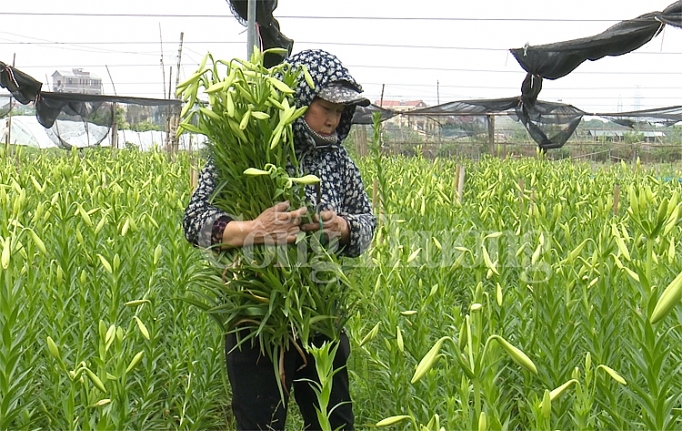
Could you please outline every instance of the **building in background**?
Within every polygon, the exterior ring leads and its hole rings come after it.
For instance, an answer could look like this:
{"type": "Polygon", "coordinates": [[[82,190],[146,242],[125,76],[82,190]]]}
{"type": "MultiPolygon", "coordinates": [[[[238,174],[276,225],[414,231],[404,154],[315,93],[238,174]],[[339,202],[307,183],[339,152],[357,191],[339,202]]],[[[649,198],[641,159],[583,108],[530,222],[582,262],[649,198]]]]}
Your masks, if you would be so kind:
{"type": "Polygon", "coordinates": [[[102,94],[102,79],[98,76],[89,72],[85,71],[81,68],[75,68],[70,71],[62,70],[56,70],[52,75],[53,92],[77,93],[98,95],[102,94]]]}
{"type": "Polygon", "coordinates": [[[422,100],[413,100],[409,101],[395,100],[378,100],[374,102],[374,105],[379,106],[385,109],[389,109],[399,113],[427,107],[428,105],[422,100]]]}
{"type": "MultiPolygon", "coordinates": [[[[439,126],[438,122],[430,118],[419,116],[407,116],[397,115],[385,121],[386,123],[396,125],[402,130],[405,128],[416,131],[420,134],[432,134],[437,133],[439,126]]],[[[395,100],[376,100],[374,105],[400,113],[406,112],[427,107],[428,105],[422,100],[401,101],[395,100]]]]}

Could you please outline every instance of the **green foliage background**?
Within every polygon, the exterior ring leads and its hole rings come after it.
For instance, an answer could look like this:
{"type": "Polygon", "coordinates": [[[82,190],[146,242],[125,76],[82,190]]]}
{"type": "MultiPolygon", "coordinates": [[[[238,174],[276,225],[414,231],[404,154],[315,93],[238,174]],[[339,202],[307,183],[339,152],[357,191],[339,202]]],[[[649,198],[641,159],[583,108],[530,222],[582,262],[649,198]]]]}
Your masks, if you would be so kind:
{"type": "MultiPolygon", "coordinates": [[[[682,385],[677,372],[681,355],[682,306],[677,306],[660,322],[652,325],[648,319],[663,289],[682,271],[678,206],[669,200],[680,193],[679,169],[622,164],[607,168],[535,159],[505,160],[487,158],[476,164],[454,160],[392,157],[358,159],[371,197],[377,172],[381,172],[383,206],[375,209],[382,220],[372,249],[360,258],[344,261],[346,274],[364,293],[362,306],[346,325],[353,349],[349,366],[358,429],[370,429],[386,416],[411,416],[391,428],[477,429],[483,411],[488,429],[679,429],[682,385]],[[498,334],[523,351],[537,365],[537,376],[518,365],[497,343],[480,349],[489,336],[498,334]],[[417,364],[441,337],[448,337],[431,369],[418,382],[410,383],[417,364]],[[464,372],[457,352],[470,352],[485,365],[472,378],[464,372]],[[540,407],[543,395],[572,379],[577,381],[552,401],[548,417],[540,407]],[[461,203],[456,195],[455,173],[463,166],[467,176],[461,203]],[[471,347],[460,344],[465,316],[469,315],[471,347]],[[672,223],[670,228],[653,230],[660,217],[672,223]],[[628,384],[619,384],[605,367],[616,371],[628,384]],[[632,211],[633,198],[645,202],[632,211]]],[[[15,149],[12,156],[3,155],[0,179],[0,230],[3,267],[0,274],[0,429],[232,429],[220,329],[207,315],[182,300],[190,289],[201,287],[210,276],[203,253],[182,239],[181,217],[189,197],[189,157],[132,151],[34,152],[15,149]]],[[[289,430],[301,429],[293,402],[289,430]]]]}

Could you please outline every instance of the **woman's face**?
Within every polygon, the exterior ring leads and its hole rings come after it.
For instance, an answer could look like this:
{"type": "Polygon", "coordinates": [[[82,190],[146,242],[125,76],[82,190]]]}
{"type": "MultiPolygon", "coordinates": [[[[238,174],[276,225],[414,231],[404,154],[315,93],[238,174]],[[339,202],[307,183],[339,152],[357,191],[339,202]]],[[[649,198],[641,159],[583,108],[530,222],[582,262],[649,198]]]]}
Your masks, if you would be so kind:
{"type": "Polygon", "coordinates": [[[345,105],[330,102],[319,98],[315,98],[308,108],[304,116],[304,118],[310,128],[317,133],[323,136],[330,136],[336,129],[340,121],[342,112],[345,108],[345,105]]]}

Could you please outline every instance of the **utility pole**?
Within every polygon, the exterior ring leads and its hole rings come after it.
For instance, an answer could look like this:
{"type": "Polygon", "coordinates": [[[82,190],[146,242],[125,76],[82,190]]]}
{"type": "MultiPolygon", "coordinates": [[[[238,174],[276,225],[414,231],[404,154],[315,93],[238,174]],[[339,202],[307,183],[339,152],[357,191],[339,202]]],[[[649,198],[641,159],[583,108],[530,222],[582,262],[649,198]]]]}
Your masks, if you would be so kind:
{"type": "MultiPolygon", "coordinates": [[[[112,116],[113,114],[113,119],[111,133],[112,134],[111,139],[111,145],[112,149],[118,149],[118,128],[117,103],[114,102],[112,106],[113,111],[112,116]]],[[[108,65],[104,65],[106,69],[112,85],[113,91],[115,96],[117,96],[117,92],[115,86],[112,76],[108,67],[108,65]]]]}
{"type": "MultiPolygon", "coordinates": [[[[171,153],[177,153],[179,149],[179,139],[177,135],[177,130],[179,123],[179,113],[171,109],[170,111],[171,115],[170,119],[171,147],[171,153]]],[[[184,32],[180,32],[180,41],[178,51],[175,86],[175,98],[178,99],[177,88],[179,84],[180,76],[180,72],[182,53],[183,44],[184,38],[184,32]]]]}
{"type": "MultiPolygon", "coordinates": [[[[180,76],[180,70],[181,64],[182,52],[184,37],[184,32],[180,32],[180,41],[178,51],[177,65],[176,72],[176,76],[175,89],[177,92],[177,88],[179,84],[180,76]]],[[[176,95],[175,94],[177,100],[178,97],[176,93],[176,95]]]]}
{"type": "Polygon", "coordinates": [[[248,16],[247,25],[247,56],[246,60],[250,61],[257,40],[256,27],[256,9],[257,11],[256,2],[258,0],[248,0],[248,5],[247,12],[248,16]]]}
{"type": "MultiPolygon", "coordinates": [[[[10,148],[9,146],[11,141],[12,119],[13,102],[13,98],[10,92],[9,105],[9,109],[7,123],[7,131],[5,149],[5,157],[9,156],[9,152],[10,148]]],[[[16,53],[13,54],[12,68],[16,67],[15,66],[16,60],[16,53]]]]}
{"type": "Polygon", "coordinates": [[[165,72],[165,67],[163,55],[163,45],[161,28],[161,24],[159,23],[160,44],[161,52],[160,61],[162,72],[163,88],[164,100],[166,97],[166,93],[165,72]]]}
{"type": "MultiPolygon", "coordinates": [[[[436,121],[436,122],[438,129],[438,140],[442,145],[442,125],[440,121],[436,121]]],[[[439,84],[439,80],[437,80],[437,105],[440,105],[440,99],[439,84]]]]}
{"type": "MultiPolygon", "coordinates": [[[[166,151],[172,154],[173,152],[173,143],[171,130],[172,128],[172,113],[169,105],[166,109],[166,123],[167,127],[166,134],[166,151]]],[[[170,76],[169,74],[168,93],[168,99],[170,99],[172,90],[171,88],[172,76],[172,66],[170,66],[169,70],[170,76]]]]}

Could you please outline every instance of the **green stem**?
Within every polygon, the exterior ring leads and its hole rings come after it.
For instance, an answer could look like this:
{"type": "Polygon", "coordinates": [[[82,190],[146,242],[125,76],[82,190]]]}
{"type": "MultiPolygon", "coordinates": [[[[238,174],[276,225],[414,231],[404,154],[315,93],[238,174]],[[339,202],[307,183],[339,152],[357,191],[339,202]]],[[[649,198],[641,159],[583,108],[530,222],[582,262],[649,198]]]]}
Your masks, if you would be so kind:
{"type": "Polygon", "coordinates": [[[653,252],[654,238],[650,237],[647,237],[647,246],[646,265],[645,270],[647,287],[650,293],[651,287],[651,274],[653,263],[653,252]]]}
{"type": "Polygon", "coordinates": [[[473,385],[474,397],[474,405],[475,413],[474,418],[476,422],[476,427],[478,427],[478,421],[480,417],[481,407],[481,386],[480,379],[477,377],[472,380],[473,385]]]}

